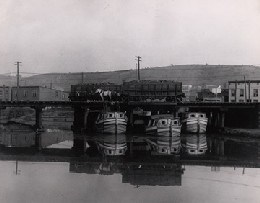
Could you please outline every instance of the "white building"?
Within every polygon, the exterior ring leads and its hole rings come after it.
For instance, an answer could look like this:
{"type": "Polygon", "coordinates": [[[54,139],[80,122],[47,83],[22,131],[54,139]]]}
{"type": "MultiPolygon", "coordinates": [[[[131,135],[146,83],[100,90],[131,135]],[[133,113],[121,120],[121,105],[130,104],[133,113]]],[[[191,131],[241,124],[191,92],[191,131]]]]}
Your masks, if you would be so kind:
{"type": "Polygon", "coordinates": [[[229,86],[229,102],[260,102],[260,80],[247,80],[245,81],[230,81],[228,82],[229,86]]]}
{"type": "Polygon", "coordinates": [[[197,100],[198,96],[198,92],[202,91],[201,90],[201,86],[184,85],[183,85],[182,86],[182,91],[185,95],[185,98],[183,98],[183,101],[190,102],[198,101],[197,100]]]}

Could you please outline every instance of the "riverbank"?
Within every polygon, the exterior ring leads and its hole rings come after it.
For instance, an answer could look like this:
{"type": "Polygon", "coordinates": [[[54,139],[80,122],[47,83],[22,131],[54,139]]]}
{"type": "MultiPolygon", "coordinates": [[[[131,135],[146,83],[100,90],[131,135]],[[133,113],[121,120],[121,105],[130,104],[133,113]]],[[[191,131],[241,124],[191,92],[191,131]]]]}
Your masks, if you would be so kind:
{"type": "MultiPolygon", "coordinates": [[[[45,108],[47,109],[43,109],[42,119],[42,123],[45,128],[58,129],[66,130],[70,130],[73,122],[73,112],[71,109],[67,108],[68,109],[60,108],[45,108]]],[[[4,125],[5,124],[15,123],[29,126],[34,127],[35,123],[36,123],[35,118],[35,112],[33,109],[27,108],[9,108],[5,110],[2,110],[0,118],[0,124],[4,125]]]]}
{"type": "Polygon", "coordinates": [[[227,135],[234,136],[247,137],[256,138],[260,138],[260,129],[250,129],[234,128],[223,128],[225,129],[221,132],[227,135]]]}

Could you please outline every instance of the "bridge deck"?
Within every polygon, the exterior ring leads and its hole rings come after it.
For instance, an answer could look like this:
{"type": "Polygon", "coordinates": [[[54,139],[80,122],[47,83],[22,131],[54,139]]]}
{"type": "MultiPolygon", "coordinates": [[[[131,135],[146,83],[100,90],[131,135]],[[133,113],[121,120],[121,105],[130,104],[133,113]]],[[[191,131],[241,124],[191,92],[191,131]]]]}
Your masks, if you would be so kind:
{"type": "Polygon", "coordinates": [[[0,104],[0,108],[3,107],[64,107],[69,106],[73,107],[78,106],[99,106],[115,104],[122,105],[133,106],[131,107],[140,106],[170,106],[174,107],[176,106],[180,107],[184,107],[215,108],[227,107],[230,108],[253,108],[260,104],[258,103],[251,103],[239,102],[235,103],[221,102],[185,102],[181,103],[167,102],[127,102],[119,102],[99,101],[1,101],[0,104]]]}

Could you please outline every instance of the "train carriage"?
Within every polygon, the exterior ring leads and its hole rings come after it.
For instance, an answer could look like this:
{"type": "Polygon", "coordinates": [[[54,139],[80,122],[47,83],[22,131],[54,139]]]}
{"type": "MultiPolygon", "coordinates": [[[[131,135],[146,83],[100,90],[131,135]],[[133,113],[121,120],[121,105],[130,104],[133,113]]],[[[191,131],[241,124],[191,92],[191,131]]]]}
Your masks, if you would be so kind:
{"type": "Polygon", "coordinates": [[[132,80],[134,81],[124,82],[121,85],[112,83],[101,83],[93,84],[95,83],[71,85],[71,93],[69,97],[73,101],[98,100],[121,101],[139,101],[172,102],[178,102],[182,100],[182,82],[177,82],[173,80],[132,80]]]}
{"type": "Polygon", "coordinates": [[[142,80],[138,81],[134,80],[135,81],[125,82],[123,83],[122,90],[123,94],[131,101],[159,101],[163,102],[168,101],[174,102],[181,101],[182,99],[182,83],[171,80],[142,80]]]}

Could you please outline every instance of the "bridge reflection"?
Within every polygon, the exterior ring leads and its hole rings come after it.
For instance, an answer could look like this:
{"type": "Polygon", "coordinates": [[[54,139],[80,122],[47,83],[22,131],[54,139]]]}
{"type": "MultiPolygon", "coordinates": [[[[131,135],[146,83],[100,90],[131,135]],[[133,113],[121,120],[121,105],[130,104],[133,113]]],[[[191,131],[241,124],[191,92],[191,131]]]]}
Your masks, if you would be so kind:
{"type": "Polygon", "coordinates": [[[0,133],[0,146],[4,147],[15,148],[34,148],[38,149],[56,147],[52,145],[54,145],[58,143],[69,142],[73,143],[73,133],[71,132],[59,130],[55,130],[47,129],[46,131],[42,132],[36,132],[29,127],[20,126],[13,125],[15,126],[12,126],[6,130],[1,130],[0,133]]]}
{"type": "Polygon", "coordinates": [[[249,168],[253,167],[260,168],[260,141],[255,139],[224,137],[220,135],[196,135],[190,134],[177,137],[136,136],[123,134],[115,135],[88,135],[68,133],[61,131],[35,133],[27,131],[0,131],[0,160],[9,160],[41,162],[70,162],[70,173],[80,173],[106,175],[121,174],[123,183],[128,183],[136,186],[149,185],[180,186],[182,183],[182,176],[185,172],[185,165],[197,165],[210,166],[212,171],[219,171],[224,166],[249,168]]]}

